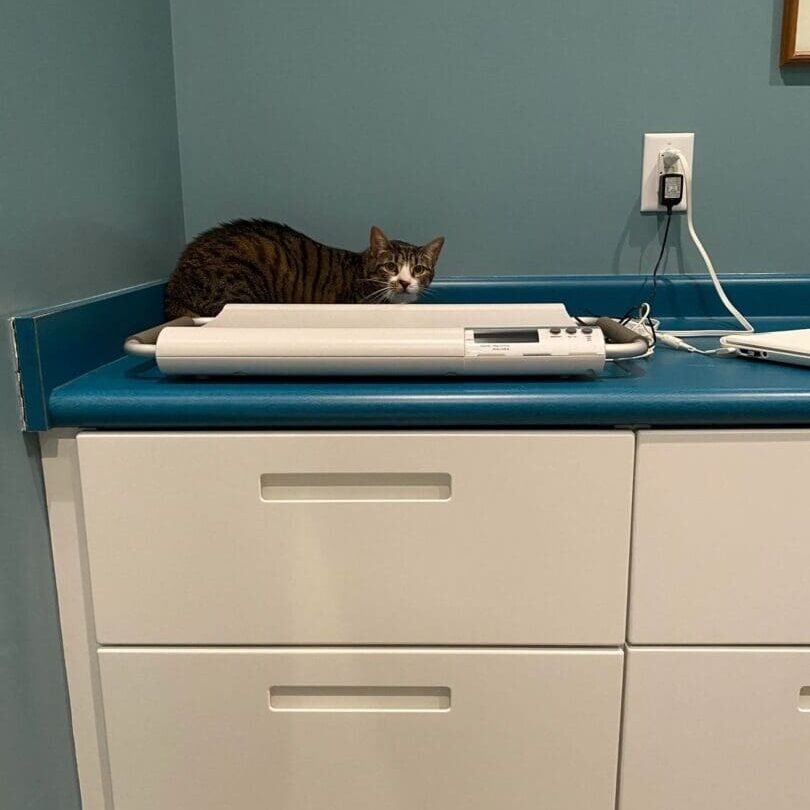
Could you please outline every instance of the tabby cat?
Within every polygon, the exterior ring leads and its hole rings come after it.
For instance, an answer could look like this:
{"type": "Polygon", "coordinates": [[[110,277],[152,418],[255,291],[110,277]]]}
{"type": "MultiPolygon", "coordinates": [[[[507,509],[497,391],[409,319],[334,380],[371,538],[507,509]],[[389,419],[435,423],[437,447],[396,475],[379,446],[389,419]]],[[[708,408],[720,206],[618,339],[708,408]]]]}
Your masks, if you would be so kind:
{"type": "Polygon", "coordinates": [[[165,312],[168,319],[184,316],[215,316],[226,303],[401,303],[415,301],[430,285],[444,240],[440,236],[422,247],[390,239],[377,226],[371,227],[369,247],[361,253],[325,246],[282,224],[260,219],[231,221],[200,234],[184,250],[166,288],[165,312]]]}

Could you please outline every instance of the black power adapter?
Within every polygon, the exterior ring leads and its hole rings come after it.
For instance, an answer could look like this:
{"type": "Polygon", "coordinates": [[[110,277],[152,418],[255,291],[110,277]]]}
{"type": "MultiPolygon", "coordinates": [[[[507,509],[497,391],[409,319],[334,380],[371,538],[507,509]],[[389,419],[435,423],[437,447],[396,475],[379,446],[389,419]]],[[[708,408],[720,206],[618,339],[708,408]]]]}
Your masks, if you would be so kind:
{"type": "Polygon", "coordinates": [[[665,173],[660,176],[659,187],[659,204],[667,208],[671,212],[673,207],[677,205],[682,201],[684,193],[684,175],[675,173],[665,173]]]}

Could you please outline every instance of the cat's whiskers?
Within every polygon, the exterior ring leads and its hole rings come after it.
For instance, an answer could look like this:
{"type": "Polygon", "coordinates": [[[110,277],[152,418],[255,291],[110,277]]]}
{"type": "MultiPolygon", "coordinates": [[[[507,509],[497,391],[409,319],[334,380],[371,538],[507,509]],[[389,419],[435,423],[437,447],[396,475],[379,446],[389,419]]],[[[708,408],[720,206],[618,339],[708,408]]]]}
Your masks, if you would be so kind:
{"type": "Polygon", "coordinates": [[[389,297],[389,292],[387,286],[376,290],[363,298],[363,301],[367,303],[381,303],[389,297]]]}
{"type": "Polygon", "coordinates": [[[376,298],[381,297],[387,294],[388,290],[387,285],[378,282],[376,288],[365,298],[376,298]]]}

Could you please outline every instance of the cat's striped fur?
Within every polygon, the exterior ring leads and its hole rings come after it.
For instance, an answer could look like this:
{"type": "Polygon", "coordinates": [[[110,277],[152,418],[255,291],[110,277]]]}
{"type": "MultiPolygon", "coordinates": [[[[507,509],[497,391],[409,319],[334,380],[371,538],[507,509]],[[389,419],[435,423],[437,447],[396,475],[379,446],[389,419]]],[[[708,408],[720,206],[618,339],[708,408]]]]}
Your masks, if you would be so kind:
{"type": "Polygon", "coordinates": [[[402,302],[415,300],[431,284],[444,239],[438,237],[423,247],[388,239],[379,228],[372,226],[368,248],[360,253],[326,246],[282,224],[260,219],[231,221],[200,234],[184,250],[166,288],[165,313],[170,320],[184,315],[213,316],[227,303],[325,303],[402,302]]]}

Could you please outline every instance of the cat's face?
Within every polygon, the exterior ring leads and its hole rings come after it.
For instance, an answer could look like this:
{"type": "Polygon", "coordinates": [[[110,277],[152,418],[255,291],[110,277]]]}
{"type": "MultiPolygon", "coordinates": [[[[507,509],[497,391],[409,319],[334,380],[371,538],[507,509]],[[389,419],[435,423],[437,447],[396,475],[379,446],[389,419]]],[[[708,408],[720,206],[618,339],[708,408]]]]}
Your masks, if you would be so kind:
{"type": "Polygon", "coordinates": [[[429,286],[433,280],[436,264],[445,239],[440,237],[423,246],[418,246],[395,240],[389,240],[378,226],[371,227],[369,250],[366,255],[366,286],[370,289],[365,301],[372,303],[403,303],[415,301],[429,286]]]}

